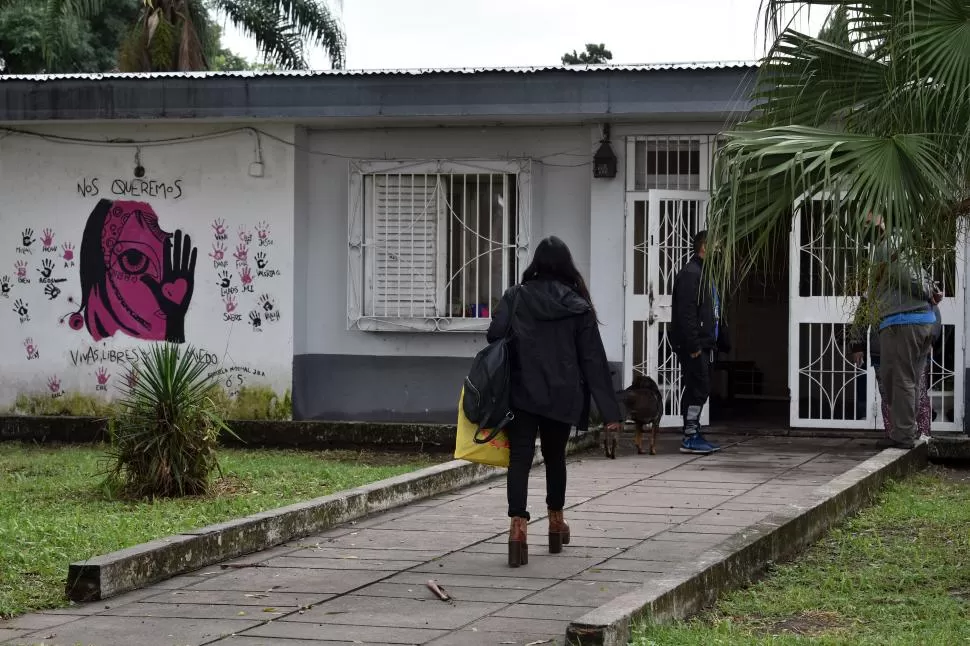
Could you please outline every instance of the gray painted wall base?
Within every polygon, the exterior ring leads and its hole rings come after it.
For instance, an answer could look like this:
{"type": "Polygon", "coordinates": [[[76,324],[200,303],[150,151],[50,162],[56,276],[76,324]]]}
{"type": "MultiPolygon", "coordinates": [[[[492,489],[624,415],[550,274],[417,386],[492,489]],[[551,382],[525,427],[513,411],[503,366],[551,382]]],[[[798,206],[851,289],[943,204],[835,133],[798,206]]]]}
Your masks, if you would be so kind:
{"type": "MultiPolygon", "coordinates": [[[[418,357],[305,354],[294,356],[293,389],[293,415],[295,420],[325,420],[387,422],[455,423],[461,386],[472,361],[466,357],[418,357]]],[[[614,386],[619,387],[620,364],[613,362],[614,386]]]]}

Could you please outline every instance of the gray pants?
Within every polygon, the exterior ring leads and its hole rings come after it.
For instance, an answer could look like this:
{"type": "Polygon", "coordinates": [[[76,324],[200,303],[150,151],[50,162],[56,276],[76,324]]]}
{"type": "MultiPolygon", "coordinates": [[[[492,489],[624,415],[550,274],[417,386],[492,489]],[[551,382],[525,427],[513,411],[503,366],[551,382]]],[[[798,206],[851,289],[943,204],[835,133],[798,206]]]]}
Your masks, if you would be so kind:
{"type": "Polygon", "coordinates": [[[933,325],[902,325],[892,326],[880,331],[879,338],[881,353],[880,377],[884,386],[892,421],[891,438],[897,441],[908,444],[915,442],[919,437],[917,418],[922,374],[931,351],[933,340],[933,325]]]}

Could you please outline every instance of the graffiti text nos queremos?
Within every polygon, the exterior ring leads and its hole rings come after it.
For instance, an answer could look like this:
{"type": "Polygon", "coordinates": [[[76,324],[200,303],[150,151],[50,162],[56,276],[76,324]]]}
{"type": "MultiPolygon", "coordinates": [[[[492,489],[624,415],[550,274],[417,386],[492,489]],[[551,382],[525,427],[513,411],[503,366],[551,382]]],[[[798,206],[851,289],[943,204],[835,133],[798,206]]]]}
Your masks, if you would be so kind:
{"type": "MultiPolygon", "coordinates": [[[[83,365],[114,364],[120,364],[129,363],[140,358],[140,353],[135,349],[115,349],[88,347],[87,349],[70,351],[71,360],[74,366],[83,365]]],[[[212,353],[197,349],[193,349],[190,353],[207,365],[218,365],[218,357],[212,353]]]]}
{"type": "Polygon", "coordinates": [[[99,178],[83,178],[77,182],[77,194],[82,197],[99,197],[103,191],[108,192],[112,195],[134,198],[151,198],[178,199],[183,195],[182,179],[177,179],[172,182],[163,182],[155,180],[139,179],[115,179],[110,181],[99,178]]]}

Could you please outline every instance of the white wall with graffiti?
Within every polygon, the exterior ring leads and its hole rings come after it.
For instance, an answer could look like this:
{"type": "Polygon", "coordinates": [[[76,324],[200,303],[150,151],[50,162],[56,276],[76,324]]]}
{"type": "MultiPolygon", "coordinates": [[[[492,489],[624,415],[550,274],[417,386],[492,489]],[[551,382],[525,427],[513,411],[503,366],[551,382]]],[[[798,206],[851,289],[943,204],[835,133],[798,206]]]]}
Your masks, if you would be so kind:
{"type": "Polygon", "coordinates": [[[151,342],[167,340],[194,346],[231,393],[246,385],[270,386],[280,394],[290,388],[293,350],[293,249],[294,175],[291,127],[262,127],[263,134],[226,125],[204,129],[157,124],[149,126],[44,128],[47,138],[6,133],[0,143],[0,406],[10,406],[19,394],[41,394],[55,398],[74,392],[114,397],[127,359],[151,342]]]}

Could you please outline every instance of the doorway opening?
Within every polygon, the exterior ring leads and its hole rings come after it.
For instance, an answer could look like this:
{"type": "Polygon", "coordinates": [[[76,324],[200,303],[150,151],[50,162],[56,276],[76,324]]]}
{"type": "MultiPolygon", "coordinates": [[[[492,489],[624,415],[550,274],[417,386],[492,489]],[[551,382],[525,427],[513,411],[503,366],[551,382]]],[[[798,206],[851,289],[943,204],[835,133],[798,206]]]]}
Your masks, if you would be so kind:
{"type": "Polygon", "coordinates": [[[789,241],[779,235],[768,256],[769,261],[757,267],[729,291],[724,304],[724,318],[728,325],[731,344],[730,352],[720,354],[712,373],[710,408],[712,426],[734,428],[780,429],[789,427],[790,402],[789,377],[789,241]]]}

